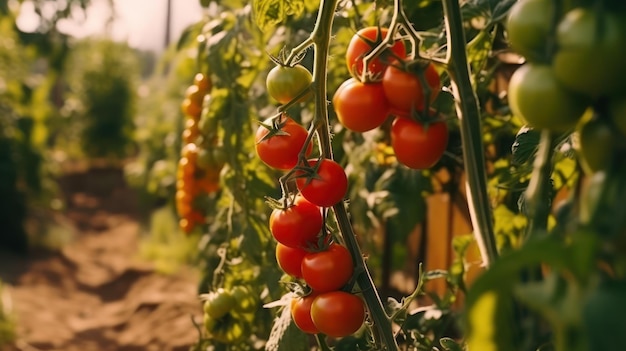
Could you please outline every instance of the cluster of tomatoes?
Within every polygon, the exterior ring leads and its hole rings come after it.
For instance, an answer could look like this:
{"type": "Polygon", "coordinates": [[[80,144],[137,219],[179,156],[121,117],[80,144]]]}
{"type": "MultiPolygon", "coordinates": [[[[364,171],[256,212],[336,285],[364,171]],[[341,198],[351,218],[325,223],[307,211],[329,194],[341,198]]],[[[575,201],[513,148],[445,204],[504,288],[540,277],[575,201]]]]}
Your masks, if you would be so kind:
{"type": "Polygon", "coordinates": [[[212,85],[208,76],[199,72],[194,78],[194,83],[188,87],[181,107],[185,117],[184,129],[182,135],[183,144],[177,170],[176,194],[175,199],[177,212],[180,218],[179,225],[184,232],[188,233],[192,231],[194,227],[205,223],[205,218],[202,209],[195,204],[199,196],[213,193],[219,190],[219,176],[223,163],[216,154],[215,145],[215,139],[208,138],[200,127],[204,101],[209,95],[212,85]]]}
{"type": "MultiPolygon", "coordinates": [[[[314,334],[321,333],[334,337],[343,337],[356,332],[363,324],[365,317],[365,305],[361,297],[352,294],[349,284],[354,272],[354,265],[351,254],[346,247],[333,241],[325,225],[326,208],[331,207],[342,201],[348,189],[347,177],[341,165],[329,158],[311,158],[312,142],[306,129],[286,114],[282,113],[261,123],[256,134],[256,153],[266,165],[278,170],[289,172],[288,187],[298,192],[285,194],[283,199],[275,203],[269,221],[270,231],[277,242],[276,249],[276,261],[283,271],[307,286],[308,294],[293,299],[290,307],[294,323],[304,332],[314,334]]],[[[306,99],[311,94],[307,93],[312,81],[310,71],[298,64],[294,66],[277,65],[267,76],[268,93],[282,105],[306,99]]]]}
{"type": "Polygon", "coordinates": [[[389,116],[394,116],[390,132],[391,145],[399,162],[413,169],[424,169],[432,167],[442,156],[448,143],[448,132],[447,125],[430,107],[441,89],[441,81],[435,66],[430,62],[422,60],[410,60],[407,56],[405,44],[402,40],[394,40],[381,54],[374,58],[364,67],[363,59],[382,43],[389,29],[377,27],[367,27],[360,30],[352,37],[346,52],[346,63],[353,76],[341,85],[334,94],[333,103],[339,122],[347,129],[360,133],[375,129],[383,124],[389,116]]]}
{"type": "Polygon", "coordinates": [[[567,132],[578,128],[581,160],[586,171],[593,172],[610,167],[626,149],[622,141],[626,136],[626,71],[624,48],[626,44],[626,9],[624,4],[607,2],[605,7],[588,5],[572,6],[567,1],[559,6],[553,0],[521,0],[512,7],[507,20],[507,32],[511,47],[518,53],[526,58],[527,62],[515,72],[510,81],[508,98],[512,112],[522,118],[532,127],[559,132],[567,132]]]}
{"type": "Polygon", "coordinates": [[[235,343],[249,336],[250,330],[250,324],[253,320],[259,303],[258,299],[246,286],[238,285],[231,289],[220,288],[210,293],[201,295],[201,297],[204,301],[204,306],[203,325],[209,337],[221,343],[235,343]]]}

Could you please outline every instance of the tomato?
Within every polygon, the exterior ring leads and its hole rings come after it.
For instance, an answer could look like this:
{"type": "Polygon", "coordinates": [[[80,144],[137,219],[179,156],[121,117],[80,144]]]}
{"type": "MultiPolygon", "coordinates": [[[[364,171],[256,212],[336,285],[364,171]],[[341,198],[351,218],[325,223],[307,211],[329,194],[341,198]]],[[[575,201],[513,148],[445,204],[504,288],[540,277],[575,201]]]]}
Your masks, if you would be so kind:
{"type": "Polygon", "coordinates": [[[185,144],[186,143],[193,143],[199,135],[199,131],[198,127],[197,122],[195,119],[191,118],[186,118],[185,123],[185,127],[182,134],[182,138],[185,144]]]}
{"type": "Polygon", "coordinates": [[[358,296],[342,291],[333,291],[321,294],[315,298],[311,306],[311,318],[316,328],[322,333],[332,337],[344,337],[355,333],[362,325],[365,319],[365,306],[363,300],[358,296]]]}
{"type": "Polygon", "coordinates": [[[617,144],[616,138],[611,126],[605,121],[599,118],[595,118],[585,123],[579,130],[580,140],[580,149],[579,153],[583,169],[589,174],[602,170],[607,170],[611,165],[613,161],[617,144]]]}
{"type": "Polygon", "coordinates": [[[511,8],[507,20],[506,25],[509,42],[514,51],[532,61],[546,61],[547,51],[547,42],[550,34],[555,11],[552,0],[524,0],[516,2],[511,8]]]}
{"type": "Polygon", "coordinates": [[[181,109],[182,111],[185,115],[195,119],[199,119],[202,112],[202,105],[198,104],[194,102],[190,99],[189,98],[185,98],[182,103],[181,105],[181,109]]]}
{"type": "Polygon", "coordinates": [[[342,167],[336,161],[329,159],[321,159],[318,167],[318,160],[313,159],[308,161],[309,166],[314,169],[317,165],[317,174],[307,174],[303,171],[299,172],[299,177],[296,182],[297,186],[303,197],[319,207],[330,207],[342,201],[347,192],[348,186],[348,182],[347,177],[342,167]]]}
{"type": "Polygon", "coordinates": [[[371,130],[380,126],[387,118],[389,112],[389,108],[381,83],[363,83],[351,77],[341,85],[336,92],[333,98],[333,102],[337,116],[341,124],[348,129],[357,132],[363,132],[371,130]]]}
{"type": "Polygon", "coordinates": [[[510,107],[514,114],[523,119],[531,126],[538,129],[547,129],[559,132],[567,131],[575,126],[587,107],[587,100],[565,90],[557,80],[553,71],[549,65],[528,63],[517,69],[509,81],[508,96],[510,107]]]}
{"type": "Polygon", "coordinates": [[[230,317],[223,320],[217,321],[217,324],[213,328],[210,334],[215,341],[225,344],[231,344],[239,342],[250,335],[250,325],[244,321],[240,321],[236,319],[230,317]]]}
{"type": "MultiPolygon", "coordinates": [[[[312,76],[308,69],[299,64],[292,67],[278,65],[271,69],[266,79],[266,86],[269,95],[280,103],[285,104],[290,102],[311,85],[312,80],[312,76]]],[[[309,95],[305,95],[304,99],[309,95]]]]}
{"type": "Polygon", "coordinates": [[[613,123],[616,127],[623,137],[626,137],[626,97],[622,97],[620,98],[610,100],[608,106],[608,112],[613,123]]]}
{"type": "Polygon", "coordinates": [[[206,299],[204,303],[204,312],[211,316],[213,318],[218,319],[224,316],[232,310],[235,305],[235,300],[230,292],[221,288],[216,291],[210,293],[206,295],[206,299]]]}
{"type": "Polygon", "coordinates": [[[310,334],[316,334],[320,332],[313,323],[311,316],[311,306],[318,293],[312,293],[308,295],[303,297],[293,298],[290,305],[290,308],[292,319],[298,328],[304,332],[310,334]]]}
{"type": "Polygon", "coordinates": [[[240,314],[251,314],[255,312],[258,306],[258,299],[256,295],[246,286],[239,285],[232,288],[231,293],[235,301],[235,304],[233,308],[233,312],[240,314]]]}
{"type": "Polygon", "coordinates": [[[326,292],[340,289],[349,281],[354,272],[354,265],[350,253],[346,247],[339,244],[334,243],[329,246],[327,250],[309,253],[303,258],[301,270],[304,280],[314,291],[321,292],[326,292]]]}
{"type": "Polygon", "coordinates": [[[429,64],[419,72],[409,72],[392,65],[386,69],[382,79],[382,86],[386,97],[393,111],[403,114],[409,114],[411,110],[422,111],[426,108],[426,105],[432,103],[437,97],[441,88],[441,81],[438,72],[433,64],[429,64]],[[417,75],[422,74],[428,86],[426,90],[417,75]],[[425,101],[427,90],[429,90],[429,98],[428,102],[425,101]]]}
{"type": "Polygon", "coordinates": [[[205,92],[206,91],[199,90],[201,89],[197,86],[195,85],[191,85],[186,89],[185,94],[185,98],[188,99],[195,104],[197,104],[200,108],[201,109],[202,108],[205,92]]]}
{"type": "MultiPolygon", "coordinates": [[[[267,165],[273,168],[281,170],[289,170],[295,167],[298,162],[299,155],[306,141],[308,134],[307,130],[292,119],[288,117],[280,117],[281,119],[278,124],[278,129],[269,129],[262,125],[257,130],[255,139],[256,143],[256,151],[261,160],[267,165]]],[[[270,126],[275,122],[271,119],[268,119],[263,122],[264,125],[270,126]]],[[[306,155],[309,155],[312,149],[312,143],[308,143],[306,155]]]]}
{"type": "Polygon", "coordinates": [[[274,238],[280,243],[286,246],[296,248],[305,249],[316,245],[318,237],[322,229],[324,223],[320,208],[301,196],[298,196],[290,207],[283,209],[274,209],[270,216],[269,223],[270,230],[274,238]]]}
{"type": "MultiPolygon", "coordinates": [[[[370,53],[386,36],[388,32],[388,28],[379,28],[375,26],[360,29],[351,39],[346,50],[346,63],[349,70],[355,77],[360,77],[363,72],[363,63],[362,59],[370,53]]],[[[406,56],[406,49],[402,40],[393,41],[392,47],[388,48],[380,55],[368,63],[367,70],[373,78],[379,77],[387,67],[389,62],[395,59],[404,59],[406,56]]]]}
{"type": "Polygon", "coordinates": [[[284,272],[294,277],[298,278],[302,278],[302,273],[301,269],[302,261],[304,257],[307,253],[304,249],[291,247],[286,246],[280,243],[277,243],[276,250],[276,259],[279,266],[284,272]]]}
{"type": "Polygon", "coordinates": [[[212,87],[212,82],[209,76],[205,74],[201,73],[197,73],[194,77],[194,84],[198,87],[200,91],[206,93],[210,91],[212,87]]]}
{"type": "Polygon", "coordinates": [[[583,8],[577,8],[568,12],[557,27],[556,40],[558,49],[554,56],[552,65],[555,76],[563,85],[570,89],[593,98],[608,95],[620,94],[626,91],[626,66],[624,62],[625,55],[623,49],[626,45],[626,15],[605,11],[600,14],[591,9],[583,8]]]}
{"type": "Polygon", "coordinates": [[[395,118],[390,131],[391,139],[391,145],[399,162],[412,169],[425,169],[430,168],[436,164],[443,155],[446,149],[448,140],[448,128],[446,123],[442,121],[431,122],[426,126],[407,117],[400,116],[395,118]]]}

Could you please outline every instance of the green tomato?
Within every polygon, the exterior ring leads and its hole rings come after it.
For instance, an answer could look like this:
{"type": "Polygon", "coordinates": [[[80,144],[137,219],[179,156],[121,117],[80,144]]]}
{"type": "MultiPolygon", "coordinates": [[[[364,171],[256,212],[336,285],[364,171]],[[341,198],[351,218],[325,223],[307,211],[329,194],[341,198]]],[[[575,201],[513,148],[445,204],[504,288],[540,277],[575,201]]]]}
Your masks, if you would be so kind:
{"type": "Polygon", "coordinates": [[[579,153],[583,169],[586,173],[591,174],[601,170],[606,170],[610,167],[615,155],[616,139],[611,126],[605,121],[599,118],[595,118],[582,125],[579,132],[580,138],[580,149],[579,153]]]}
{"type": "MultiPolygon", "coordinates": [[[[271,69],[266,79],[266,85],[269,95],[280,103],[285,104],[291,101],[311,85],[312,80],[312,76],[308,69],[299,64],[292,67],[278,65],[271,69]]],[[[304,95],[302,101],[310,95],[304,95]]]]}
{"type": "Polygon", "coordinates": [[[235,305],[235,300],[230,292],[220,288],[215,292],[209,293],[207,298],[204,304],[204,312],[209,315],[214,319],[218,319],[224,316],[232,310],[235,305]]]}
{"type": "Polygon", "coordinates": [[[626,89],[626,69],[624,47],[626,47],[626,15],[617,13],[606,12],[598,13],[586,8],[577,8],[568,12],[558,26],[556,35],[557,51],[554,56],[552,65],[557,79],[567,88],[593,98],[624,93],[626,89]]]}
{"type": "Polygon", "coordinates": [[[206,331],[209,335],[211,335],[217,324],[217,320],[212,317],[208,314],[206,312],[203,316],[203,324],[206,331]]]}
{"type": "Polygon", "coordinates": [[[514,51],[532,61],[540,61],[545,60],[547,52],[547,40],[550,34],[554,13],[554,6],[551,0],[523,0],[515,3],[510,10],[506,24],[509,42],[514,51]]]}
{"type": "Polygon", "coordinates": [[[542,64],[527,63],[518,69],[511,78],[509,84],[509,102],[512,112],[523,119],[531,126],[538,129],[547,129],[559,132],[566,131],[574,127],[588,106],[586,99],[582,98],[567,91],[558,83],[550,66],[542,64]]]}
{"type": "Polygon", "coordinates": [[[235,313],[242,313],[247,314],[249,313],[254,314],[258,306],[258,302],[257,297],[251,292],[249,288],[240,285],[232,288],[232,295],[236,302],[233,309],[235,313]]]}

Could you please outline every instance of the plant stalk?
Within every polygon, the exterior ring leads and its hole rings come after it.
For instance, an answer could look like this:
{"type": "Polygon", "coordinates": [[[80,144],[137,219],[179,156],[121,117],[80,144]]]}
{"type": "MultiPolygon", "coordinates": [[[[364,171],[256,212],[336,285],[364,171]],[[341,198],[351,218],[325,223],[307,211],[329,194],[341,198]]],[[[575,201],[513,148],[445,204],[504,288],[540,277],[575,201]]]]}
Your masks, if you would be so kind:
{"type": "Polygon", "coordinates": [[[466,50],[466,41],[461,10],[458,0],[443,0],[444,19],[446,31],[448,48],[447,55],[447,69],[450,77],[457,113],[459,120],[463,151],[463,159],[467,174],[466,184],[468,203],[472,220],[474,235],[480,250],[484,267],[488,267],[499,257],[493,227],[493,221],[490,204],[487,192],[487,182],[479,104],[471,82],[469,65],[466,50]]]}
{"type": "MultiPolygon", "coordinates": [[[[320,150],[322,157],[333,159],[332,147],[330,137],[327,97],[327,88],[326,83],[329,48],[333,21],[338,0],[321,0],[316,24],[311,36],[313,42],[315,57],[313,72],[313,80],[316,89],[315,100],[315,127],[318,137],[320,150]]],[[[395,351],[398,347],[391,326],[391,322],[385,311],[377,290],[363,258],[344,203],[340,203],[332,207],[342,236],[355,264],[356,282],[361,289],[363,296],[368,307],[371,318],[377,331],[376,335],[382,339],[384,350],[395,351]]]]}
{"type": "Polygon", "coordinates": [[[528,186],[524,195],[529,222],[526,231],[525,242],[539,233],[547,231],[548,220],[550,209],[550,203],[549,199],[550,195],[551,187],[550,179],[552,171],[552,164],[551,160],[554,152],[553,144],[554,136],[549,130],[543,130],[541,134],[539,147],[533,165],[534,169],[528,186]]]}

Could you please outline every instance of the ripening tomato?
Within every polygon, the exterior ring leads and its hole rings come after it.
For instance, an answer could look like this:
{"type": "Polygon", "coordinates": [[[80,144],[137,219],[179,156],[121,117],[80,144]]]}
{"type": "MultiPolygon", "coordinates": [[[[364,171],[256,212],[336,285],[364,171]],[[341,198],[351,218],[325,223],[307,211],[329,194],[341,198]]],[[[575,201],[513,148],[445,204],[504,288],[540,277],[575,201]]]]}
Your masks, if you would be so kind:
{"type": "Polygon", "coordinates": [[[275,253],[277,262],[280,268],[287,274],[297,278],[302,278],[302,270],[301,272],[302,261],[307,252],[306,250],[299,248],[289,247],[280,243],[277,244],[275,253]]]}
{"type": "Polygon", "coordinates": [[[286,246],[295,248],[306,249],[316,245],[318,236],[322,229],[324,223],[320,208],[301,196],[298,196],[290,207],[283,209],[274,209],[270,216],[269,223],[270,230],[274,238],[280,243],[286,246]]]}
{"type": "MultiPolygon", "coordinates": [[[[370,53],[386,36],[388,32],[388,28],[379,28],[375,26],[360,29],[352,38],[346,50],[346,63],[349,70],[353,76],[360,77],[363,72],[363,63],[362,59],[370,53]]],[[[372,60],[368,63],[367,70],[373,78],[379,77],[387,67],[389,62],[395,59],[404,59],[406,56],[406,49],[403,41],[397,40],[379,56],[372,60]]]]}
{"type": "Polygon", "coordinates": [[[314,291],[321,292],[326,292],[340,289],[349,281],[354,272],[354,265],[350,253],[346,247],[336,243],[332,243],[327,250],[309,253],[303,258],[301,270],[304,280],[314,291]]]}
{"type": "Polygon", "coordinates": [[[431,122],[426,126],[421,123],[406,117],[400,116],[395,118],[390,131],[391,137],[391,145],[399,162],[412,169],[425,169],[430,168],[436,164],[441,158],[446,150],[448,139],[448,131],[447,124],[442,121],[431,122]]]}
{"type": "Polygon", "coordinates": [[[394,112],[401,114],[408,114],[413,110],[420,112],[436,99],[441,89],[441,81],[438,73],[434,65],[431,63],[417,72],[411,72],[403,70],[393,65],[389,66],[385,71],[382,81],[382,86],[384,90],[385,96],[394,112]],[[428,86],[424,87],[419,77],[421,73],[428,86]],[[426,94],[429,93],[429,98],[426,102],[426,94]]]}
{"type": "MultiPolygon", "coordinates": [[[[281,104],[286,104],[290,102],[311,85],[312,80],[312,76],[308,69],[301,65],[299,64],[292,67],[278,65],[271,69],[266,79],[266,86],[269,95],[281,104]]],[[[302,100],[305,100],[310,94],[304,96],[302,100]]]]}
{"type": "Polygon", "coordinates": [[[338,163],[330,159],[321,159],[318,166],[318,160],[308,160],[309,165],[313,170],[317,168],[316,174],[305,174],[302,170],[298,174],[299,176],[296,182],[297,186],[303,197],[319,207],[330,207],[342,201],[347,192],[348,186],[348,181],[344,170],[338,163]]]}
{"type": "Polygon", "coordinates": [[[381,83],[363,83],[351,77],[341,85],[337,90],[333,98],[334,107],[338,118],[341,124],[348,129],[357,132],[365,132],[378,127],[385,121],[389,113],[389,108],[381,83]]]}
{"type": "Polygon", "coordinates": [[[196,120],[200,118],[202,111],[202,105],[194,102],[190,99],[189,98],[185,98],[181,104],[181,109],[183,113],[187,116],[196,120]]]}
{"type": "Polygon", "coordinates": [[[311,334],[316,334],[320,332],[315,326],[312,320],[311,315],[311,306],[313,302],[317,296],[317,293],[312,293],[306,296],[294,298],[291,302],[290,307],[292,318],[297,327],[304,332],[311,334]]]}
{"type": "Polygon", "coordinates": [[[199,90],[205,93],[208,93],[212,88],[212,82],[209,75],[207,75],[203,73],[197,73],[194,77],[194,85],[198,86],[199,90]]]}
{"type": "Polygon", "coordinates": [[[546,48],[549,36],[551,31],[555,8],[551,0],[525,0],[516,2],[511,8],[507,20],[506,25],[509,42],[514,51],[532,61],[539,61],[544,60],[547,54],[546,48]]]}
{"type": "Polygon", "coordinates": [[[333,291],[318,295],[314,300],[311,306],[311,318],[316,328],[322,333],[332,337],[344,337],[355,333],[362,325],[365,319],[365,305],[362,299],[358,296],[342,291],[333,291]]]}
{"type": "Polygon", "coordinates": [[[205,91],[202,91],[198,86],[194,85],[190,85],[186,90],[185,93],[185,97],[195,104],[196,104],[202,108],[204,98],[205,94],[205,91]]]}
{"type": "Polygon", "coordinates": [[[511,110],[517,116],[522,118],[531,126],[538,129],[547,129],[558,132],[564,132],[574,127],[587,108],[588,102],[585,98],[576,95],[568,91],[558,82],[552,69],[549,65],[528,63],[516,70],[509,81],[508,98],[511,110]]]}
{"type": "MultiPolygon", "coordinates": [[[[308,134],[307,130],[292,119],[285,116],[279,121],[277,129],[269,129],[262,125],[257,130],[255,138],[256,144],[256,151],[259,157],[264,163],[273,168],[281,170],[289,170],[295,167],[298,161],[298,157],[306,141],[308,134]]],[[[272,126],[275,121],[268,119],[263,122],[263,125],[272,126]]],[[[310,154],[312,150],[312,144],[308,143],[306,155],[310,154]]]]}

